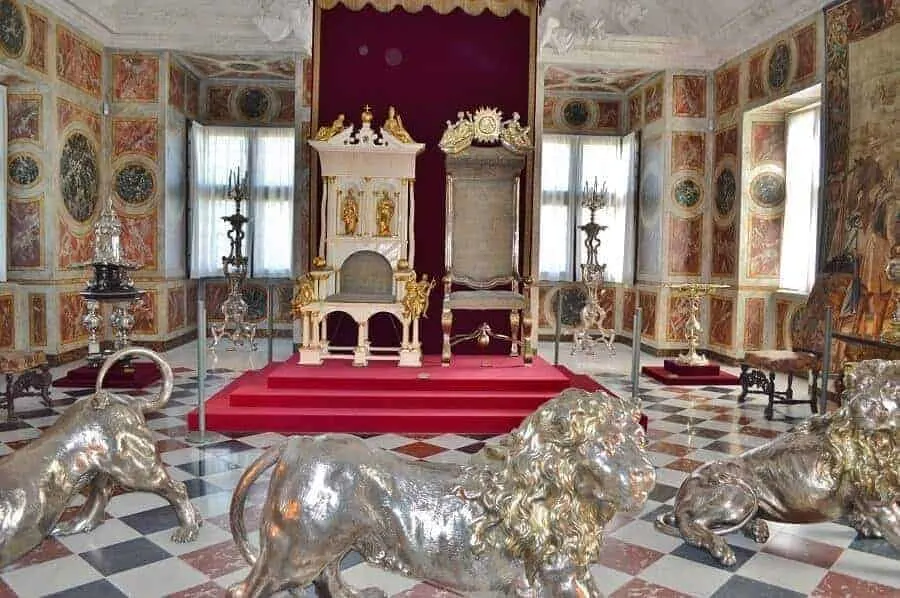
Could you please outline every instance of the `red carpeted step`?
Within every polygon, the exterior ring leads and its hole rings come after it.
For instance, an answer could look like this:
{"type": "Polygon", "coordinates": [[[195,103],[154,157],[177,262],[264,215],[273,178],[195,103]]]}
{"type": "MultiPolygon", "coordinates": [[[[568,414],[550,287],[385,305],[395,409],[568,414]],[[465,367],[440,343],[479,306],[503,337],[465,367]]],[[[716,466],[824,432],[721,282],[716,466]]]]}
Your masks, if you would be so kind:
{"type": "Polygon", "coordinates": [[[535,409],[557,393],[549,392],[501,392],[489,390],[467,391],[423,390],[411,391],[320,388],[294,389],[274,389],[258,384],[247,384],[235,389],[229,396],[229,404],[236,407],[273,408],[329,408],[364,409],[387,408],[422,409],[476,409],[486,407],[496,409],[535,409]]]}
{"type": "MultiPolygon", "coordinates": [[[[401,430],[405,433],[443,433],[450,429],[457,433],[502,434],[508,432],[519,424],[533,409],[492,409],[462,410],[430,409],[389,409],[277,408],[260,409],[229,405],[226,397],[216,397],[207,402],[207,428],[222,432],[259,432],[306,433],[341,432],[350,433],[389,433],[401,430]]],[[[195,410],[188,415],[188,425],[190,429],[197,429],[197,414],[195,410]]]]}

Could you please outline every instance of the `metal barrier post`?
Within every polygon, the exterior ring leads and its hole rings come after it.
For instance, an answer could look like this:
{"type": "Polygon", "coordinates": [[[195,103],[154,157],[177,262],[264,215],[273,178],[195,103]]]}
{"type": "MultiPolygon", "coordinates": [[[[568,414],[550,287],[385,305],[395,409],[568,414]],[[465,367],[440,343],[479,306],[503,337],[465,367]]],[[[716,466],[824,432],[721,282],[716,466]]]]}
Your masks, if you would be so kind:
{"type": "Polygon", "coordinates": [[[205,300],[205,282],[199,282],[197,318],[197,377],[198,399],[198,427],[197,431],[186,433],[185,440],[188,444],[202,446],[219,440],[221,438],[213,438],[207,435],[206,424],[206,389],[205,385],[207,372],[207,354],[208,349],[206,340],[207,318],[205,300]]]}
{"type": "Polygon", "coordinates": [[[642,316],[642,308],[638,307],[635,311],[633,319],[632,350],[632,370],[631,374],[632,390],[632,399],[639,399],[640,360],[641,344],[642,316]]]}
{"type": "Polygon", "coordinates": [[[555,326],[554,353],[554,365],[559,366],[559,351],[561,331],[561,318],[562,296],[562,289],[558,287],[556,293],[555,326]]]}
{"type": "Polygon", "coordinates": [[[825,313],[824,332],[824,345],[822,355],[821,387],[819,391],[818,404],[819,414],[825,414],[827,407],[827,401],[828,385],[830,376],[831,360],[831,352],[833,329],[832,311],[831,307],[826,307],[825,313]]]}
{"type": "Polygon", "coordinates": [[[271,283],[268,287],[267,298],[267,313],[268,335],[267,349],[268,351],[268,363],[271,364],[273,360],[274,328],[274,299],[275,285],[271,283]]]}

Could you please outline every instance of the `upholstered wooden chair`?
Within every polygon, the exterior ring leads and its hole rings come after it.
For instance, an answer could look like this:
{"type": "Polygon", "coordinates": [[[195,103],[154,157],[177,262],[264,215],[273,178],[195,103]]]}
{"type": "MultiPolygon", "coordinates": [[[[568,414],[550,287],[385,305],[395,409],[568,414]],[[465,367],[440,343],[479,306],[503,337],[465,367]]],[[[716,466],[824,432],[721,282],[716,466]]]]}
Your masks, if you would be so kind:
{"type": "Polygon", "coordinates": [[[50,390],[52,382],[52,377],[47,359],[43,351],[10,351],[0,353],[0,372],[5,378],[5,393],[1,394],[2,403],[6,408],[7,422],[16,421],[15,408],[15,401],[20,397],[39,394],[45,407],[51,407],[50,390]],[[33,393],[28,391],[34,389],[33,393]]]}
{"type": "Polygon", "coordinates": [[[530,280],[521,276],[518,270],[520,176],[525,166],[525,157],[502,147],[469,147],[464,151],[446,156],[447,187],[444,290],[442,308],[442,326],[443,336],[442,363],[448,366],[451,360],[451,346],[471,339],[485,345],[493,338],[511,342],[510,356],[520,356],[520,350],[525,363],[531,363],[533,358],[530,344],[531,324],[529,309],[530,280]],[[495,332],[485,323],[475,330],[453,336],[454,312],[502,310],[509,313],[510,335],[495,332]]]}
{"type": "MultiPolygon", "coordinates": [[[[842,314],[842,307],[853,276],[845,273],[831,273],[818,277],[805,305],[795,311],[790,320],[789,333],[789,348],[782,350],[747,351],[741,363],[740,381],[742,389],[738,402],[742,404],[750,393],[763,394],[769,398],[764,414],[767,419],[772,419],[775,404],[788,405],[808,403],[813,414],[817,412],[819,392],[826,391],[828,376],[822,372],[822,354],[824,347],[824,328],[826,308],[831,307],[834,330],[854,331],[860,318],[857,313],[842,314]],[[792,387],[794,375],[810,375],[809,399],[805,400],[794,400],[792,387]],[[787,374],[787,387],[780,391],[775,388],[775,373],[787,374]]],[[[834,343],[831,363],[833,372],[840,372],[843,343],[834,343]]]]}

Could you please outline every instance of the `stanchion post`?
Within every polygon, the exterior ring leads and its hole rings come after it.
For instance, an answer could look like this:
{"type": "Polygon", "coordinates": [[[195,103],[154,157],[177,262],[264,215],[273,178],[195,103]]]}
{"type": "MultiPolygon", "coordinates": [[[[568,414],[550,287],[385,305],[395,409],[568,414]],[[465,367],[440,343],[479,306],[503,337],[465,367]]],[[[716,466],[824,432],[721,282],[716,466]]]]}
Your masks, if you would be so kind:
{"type": "Polygon", "coordinates": [[[825,313],[824,332],[824,343],[822,355],[821,387],[819,391],[818,404],[819,414],[825,414],[827,408],[828,388],[831,366],[831,353],[833,329],[832,311],[832,307],[826,307],[825,313]]]}
{"type": "Polygon", "coordinates": [[[559,353],[561,330],[561,319],[562,297],[562,291],[561,287],[558,287],[556,293],[555,325],[554,344],[554,365],[559,366],[559,353]]]}
{"type": "Polygon", "coordinates": [[[638,307],[635,311],[633,319],[632,352],[632,370],[631,374],[632,388],[632,399],[639,399],[640,360],[641,344],[642,318],[642,308],[638,307]]]}
{"type": "Polygon", "coordinates": [[[217,441],[206,434],[206,377],[207,371],[206,354],[208,350],[206,341],[207,319],[205,300],[205,283],[200,281],[198,292],[197,325],[197,378],[198,400],[198,431],[188,433],[185,437],[185,442],[194,445],[203,445],[217,441]]]}
{"type": "Polygon", "coordinates": [[[268,359],[267,363],[271,364],[273,360],[274,330],[274,319],[275,315],[274,310],[275,303],[274,298],[276,286],[270,283],[267,294],[267,315],[268,337],[267,341],[268,359]]]}

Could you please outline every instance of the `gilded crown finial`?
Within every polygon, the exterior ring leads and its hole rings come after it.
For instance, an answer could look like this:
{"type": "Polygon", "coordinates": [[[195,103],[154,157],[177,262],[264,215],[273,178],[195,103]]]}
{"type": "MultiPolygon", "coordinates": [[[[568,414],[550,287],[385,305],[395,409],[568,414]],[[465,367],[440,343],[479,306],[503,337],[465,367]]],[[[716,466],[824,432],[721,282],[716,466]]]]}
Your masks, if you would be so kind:
{"type": "Polygon", "coordinates": [[[362,123],[371,123],[373,119],[373,114],[372,114],[370,105],[366,104],[364,107],[364,110],[361,116],[362,123]]]}

